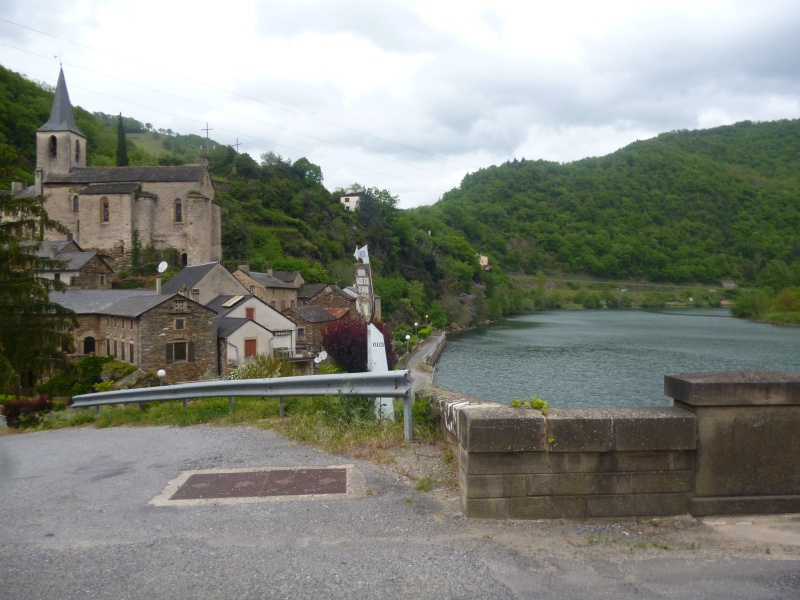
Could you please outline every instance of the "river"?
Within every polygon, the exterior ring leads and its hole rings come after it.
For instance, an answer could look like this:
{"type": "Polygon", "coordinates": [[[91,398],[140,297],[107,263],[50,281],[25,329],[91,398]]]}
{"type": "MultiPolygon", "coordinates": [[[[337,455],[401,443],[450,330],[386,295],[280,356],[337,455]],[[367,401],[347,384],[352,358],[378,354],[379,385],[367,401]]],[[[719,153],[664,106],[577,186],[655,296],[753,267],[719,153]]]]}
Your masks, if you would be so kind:
{"type": "Polygon", "coordinates": [[[762,324],[730,317],[727,309],[664,309],[660,310],[598,310],[554,311],[503,319],[492,325],[464,333],[448,335],[446,346],[437,366],[436,382],[438,386],[480,398],[504,403],[537,395],[554,407],[667,406],[673,401],[663,395],[663,376],[668,373],[754,369],[800,372],[800,329],[762,324]]]}

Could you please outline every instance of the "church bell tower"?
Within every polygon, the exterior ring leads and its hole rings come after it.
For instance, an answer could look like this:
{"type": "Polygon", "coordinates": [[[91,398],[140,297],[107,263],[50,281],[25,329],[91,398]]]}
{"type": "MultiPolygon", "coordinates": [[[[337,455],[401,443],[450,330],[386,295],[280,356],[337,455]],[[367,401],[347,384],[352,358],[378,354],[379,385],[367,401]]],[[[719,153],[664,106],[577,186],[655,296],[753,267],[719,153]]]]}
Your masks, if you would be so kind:
{"type": "Polygon", "coordinates": [[[42,194],[42,185],[49,175],[67,175],[73,167],[86,167],[86,137],[77,126],[74,120],[73,108],[70,101],[64,76],[61,68],[49,120],[36,131],[37,153],[36,186],[37,194],[42,194]]]}

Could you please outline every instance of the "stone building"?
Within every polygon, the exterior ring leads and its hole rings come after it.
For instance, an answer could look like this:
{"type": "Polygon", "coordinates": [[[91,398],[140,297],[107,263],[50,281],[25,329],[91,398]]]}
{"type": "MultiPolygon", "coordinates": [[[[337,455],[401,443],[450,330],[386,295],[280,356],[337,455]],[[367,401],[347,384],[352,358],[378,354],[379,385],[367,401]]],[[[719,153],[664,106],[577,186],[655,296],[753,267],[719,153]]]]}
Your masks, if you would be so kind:
{"type": "Polygon", "coordinates": [[[172,382],[193,381],[217,372],[217,330],[214,311],[179,294],[161,295],[149,290],[69,290],[64,293],[52,294],[50,300],[72,310],[77,314],[79,325],[73,333],[76,344],[76,355],[114,356],[118,360],[131,363],[143,371],[155,372],[163,368],[167,373],[167,380],[172,382]]]}
{"type": "Polygon", "coordinates": [[[248,264],[241,264],[233,274],[236,279],[242,283],[249,293],[254,295],[280,312],[284,312],[298,305],[298,288],[293,284],[274,277],[271,269],[266,273],[250,271],[248,264]]]}
{"type": "Polygon", "coordinates": [[[36,132],[37,158],[35,185],[20,191],[18,195],[43,195],[47,197],[45,207],[50,217],[67,226],[73,239],[85,249],[97,252],[116,270],[130,265],[133,246],[136,240],[143,248],[151,244],[158,249],[174,248],[180,253],[182,264],[197,264],[221,259],[221,225],[219,205],[214,201],[214,188],[207,168],[201,165],[144,167],[87,167],[86,156],[87,138],[76,125],[62,69],[59,77],[49,120],[36,132]]]}
{"type": "Polygon", "coordinates": [[[60,241],[22,242],[21,246],[37,246],[36,253],[40,258],[47,258],[58,262],[51,266],[46,267],[38,276],[47,279],[59,280],[69,287],[77,289],[111,289],[114,273],[106,261],[95,252],[85,252],[75,241],[60,241]]]}
{"type": "Polygon", "coordinates": [[[236,295],[243,296],[248,294],[248,290],[223,266],[218,261],[185,267],[162,286],[161,293],[166,294],[179,293],[195,301],[205,305],[221,295],[236,295]]]}
{"type": "Polygon", "coordinates": [[[286,313],[297,325],[297,349],[311,353],[318,353],[322,347],[322,337],[321,333],[330,322],[338,321],[337,317],[330,312],[319,306],[300,306],[289,309],[286,313]]]}

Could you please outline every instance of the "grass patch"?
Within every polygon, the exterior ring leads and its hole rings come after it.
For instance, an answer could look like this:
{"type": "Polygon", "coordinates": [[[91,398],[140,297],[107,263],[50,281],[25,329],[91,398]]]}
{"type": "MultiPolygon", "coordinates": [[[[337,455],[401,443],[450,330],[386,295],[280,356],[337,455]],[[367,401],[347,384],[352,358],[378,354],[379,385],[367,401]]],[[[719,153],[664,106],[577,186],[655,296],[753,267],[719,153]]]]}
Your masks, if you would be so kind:
{"type": "MultiPolygon", "coordinates": [[[[280,401],[274,398],[236,397],[234,403],[233,411],[229,413],[229,400],[225,398],[201,399],[189,402],[186,408],[178,401],[158,402],[126,405],[102,406],[98,415],[95,408],[72,409],[50,413],[38,424],[24,428],[28,431],[90,425],[100,428],[123,426],[172,426],[183,427],[204,424],[219,426],[248,425],[277,431],[292,441],[313,445],[327,452],[352,454],[355,458],[390,464],[393,460],[389,449],[406,444],[404,437],[402,401],[395,404],[396,421],[377,420],[371,408],[372,400],[359,402],[352,398],[320,397],[287,398],[285,402],[286,418],[280,419],[280,401]]],[[[416,401],[413,413],[415,439],[431,443],[438,438],[437,428],[427,416],[427,400],[416,401]]]]}
{"type": "Polygon", "coordinates": [[[414,487],[415,491],[425,492],[429,492],[433,490],[434,486],[434,479],[429,476],[425,476],[418,481],[414,487]]]}

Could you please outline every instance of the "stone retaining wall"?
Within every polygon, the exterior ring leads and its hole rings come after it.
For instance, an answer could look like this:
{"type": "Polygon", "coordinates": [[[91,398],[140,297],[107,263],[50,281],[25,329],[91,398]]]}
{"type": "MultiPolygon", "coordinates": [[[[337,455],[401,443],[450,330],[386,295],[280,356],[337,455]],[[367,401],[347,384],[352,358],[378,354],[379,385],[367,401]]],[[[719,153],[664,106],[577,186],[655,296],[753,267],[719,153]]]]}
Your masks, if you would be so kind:
{"type": "Polygon", "coordinates": [[[469,517],[529,519],[674,515],[679,514],[732,514],[800,511],[800,375],[759,372],[670,375],[665,378],[665,390],[676,395],[675,408],[551,409],[545,414],[531,408],[513,408],[440,390],[429,393],[447,440],[458,449],[461,508],[469,517]]]}

